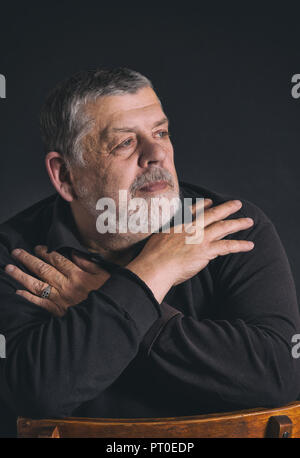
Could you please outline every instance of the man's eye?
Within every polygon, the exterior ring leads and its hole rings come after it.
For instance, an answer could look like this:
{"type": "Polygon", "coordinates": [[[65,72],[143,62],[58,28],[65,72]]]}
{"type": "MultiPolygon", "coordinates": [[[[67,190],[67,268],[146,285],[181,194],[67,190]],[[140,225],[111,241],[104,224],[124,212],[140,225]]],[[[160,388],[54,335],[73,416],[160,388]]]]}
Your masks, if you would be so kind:
{"type": "Polygon", "coordinates": [[[130,146],[130,145],[132,141],[132,139],[127,139],[127,140],[120,144],[119,147],[125,147],[130,146]]]}
{"type": "Polygon", "coordinates": [[[159,134],[160,138],[167,137],[165,136],[170,136],[170,132],[168,131],[158,131],[160,132],[156,132],[159,134]]]}
{"type": "MultiPolygon", "coordinates": [[[[133,142],[133,139],[131,138],[129,138],[117,146],[116,147],[115,149],[119,149],[126,148],[131,146],[133,142]]],[[[155,135],[158,134],[159,138],[170,137],[170,132],[168,131],[160,131],[155,134],[155,135]]]]}

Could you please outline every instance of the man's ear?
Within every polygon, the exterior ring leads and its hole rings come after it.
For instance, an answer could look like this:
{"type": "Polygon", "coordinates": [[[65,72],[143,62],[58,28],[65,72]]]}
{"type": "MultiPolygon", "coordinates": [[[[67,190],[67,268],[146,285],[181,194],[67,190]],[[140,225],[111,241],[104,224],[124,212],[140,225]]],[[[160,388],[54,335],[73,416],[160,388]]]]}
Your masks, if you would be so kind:
{"type": "Polygon", "coordinates": [[[47,154],[45,160],[46,168],[51,181],[53,185],[62,198],[69,202],[74,201],[75,195],[73,189],[71,180],[70,173],[67,169],[66,163],[62,156],[58,152],[52,151],[47,154]]]}

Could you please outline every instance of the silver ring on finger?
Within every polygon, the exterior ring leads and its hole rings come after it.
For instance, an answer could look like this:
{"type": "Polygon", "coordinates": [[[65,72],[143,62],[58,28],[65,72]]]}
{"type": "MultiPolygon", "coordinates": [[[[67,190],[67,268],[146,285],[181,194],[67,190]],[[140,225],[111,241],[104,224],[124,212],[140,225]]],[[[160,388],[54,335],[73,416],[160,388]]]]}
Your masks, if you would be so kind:
{"type": "Polygon", "coordinates": [[[43,289],[40,295],[40,297],[44,298],[48,298],[50,295],[52,287],[49,285],[44,289],[43,289]]]}

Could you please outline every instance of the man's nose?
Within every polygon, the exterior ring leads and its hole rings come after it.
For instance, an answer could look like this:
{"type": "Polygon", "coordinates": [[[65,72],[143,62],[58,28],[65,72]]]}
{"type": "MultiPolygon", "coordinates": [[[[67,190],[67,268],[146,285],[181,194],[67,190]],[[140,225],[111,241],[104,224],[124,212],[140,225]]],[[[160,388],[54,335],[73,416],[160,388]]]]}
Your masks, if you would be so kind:
{"type": "Polygon", "coordinates": [[[161,145],[154,141],[148,141],[150,140],[143,142],[142,148],[140,152],[139,159],[139,163],[140,167],[147,167],[149,164],[154,163],[161,163],[165,160],[167,153],[161,145]]]}

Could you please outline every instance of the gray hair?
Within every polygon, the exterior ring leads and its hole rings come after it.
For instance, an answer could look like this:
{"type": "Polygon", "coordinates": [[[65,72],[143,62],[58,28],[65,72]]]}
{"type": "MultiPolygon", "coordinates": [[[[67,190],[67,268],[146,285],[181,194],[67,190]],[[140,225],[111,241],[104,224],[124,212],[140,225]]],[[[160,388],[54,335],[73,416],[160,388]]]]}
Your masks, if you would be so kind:
{"type": "Polygon", "coordinates": [[[151,81],[141,74],[131,69],[119,67],[111,69],[107,68],[99,68],[94,70],[82,71],[59,83],[51,92],[48,96],[42,108],[40,116],[40,122],[41,134],[46,153],[50,151],[58,151],[64,158],[68,169],[73,164],[84,166],[85,165],[82,148],[82,139],[89,131],[93,125],[93,121],[87,114],[84,108],[87,103],[96,101],[99,97],[110,95],[123,95],[129,93],[136,93],[140,88],[149,87],[153,88],[151,81]]]}

